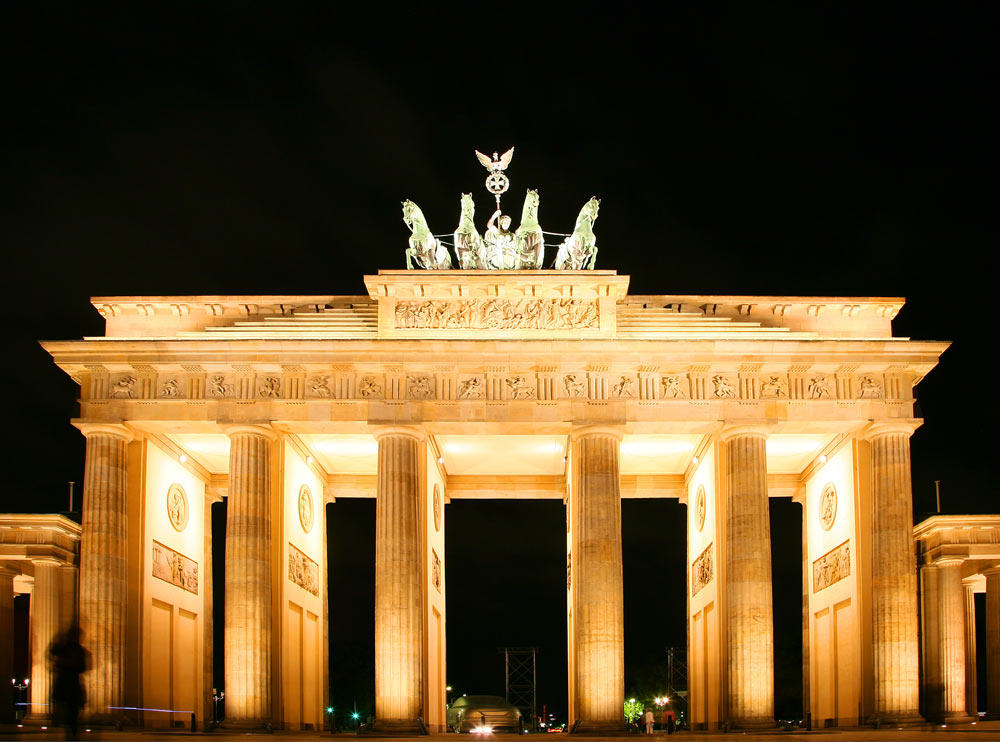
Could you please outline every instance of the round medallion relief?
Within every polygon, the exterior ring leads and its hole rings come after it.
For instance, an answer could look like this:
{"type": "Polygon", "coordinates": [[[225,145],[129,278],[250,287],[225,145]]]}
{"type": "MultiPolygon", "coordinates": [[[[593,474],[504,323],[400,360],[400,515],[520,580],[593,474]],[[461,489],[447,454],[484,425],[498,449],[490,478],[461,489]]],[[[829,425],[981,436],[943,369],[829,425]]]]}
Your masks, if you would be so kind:
{"type": "Polygon", "coordinates": [[[305,533],[309,533],[312,528],[314,520],[314,514],[313,501],[310,489],[307,485],[303,485],[300,489],[298,500],[298,511],[301,527],[305,533]]]}
{"type": "Polygon", "coordinates": [[[696,521],[696,527],[699,532],[703,529],[706,513],[706,500],[705,491],[703,486],[699,486],[696,496],[696,511],[695,515],[696,521]]]}
{"type": "Polygon", "coordinates": [[[188,523],[189,515],[189,508],[187,496],[183,488],[180,484],[174,483],[168,489],[166,500],[167,512],[169,520],[176,531],[181,532],[185,529],[188,523]]]}
{"type": "Polygon", "coordinates": [[[433,518],[435,531],[440,531],[441,505],[441,499],[439,485],[435,483],[433,493],[433,518]]]}
{"type": "Polygon", "coordinates": [[[819,506],[819,517],[821,526],[825,530],[830,530],[835,521],[837,510],[837,493],[833,483],[829,483],[824,486],[821,494],[819,506]]]}

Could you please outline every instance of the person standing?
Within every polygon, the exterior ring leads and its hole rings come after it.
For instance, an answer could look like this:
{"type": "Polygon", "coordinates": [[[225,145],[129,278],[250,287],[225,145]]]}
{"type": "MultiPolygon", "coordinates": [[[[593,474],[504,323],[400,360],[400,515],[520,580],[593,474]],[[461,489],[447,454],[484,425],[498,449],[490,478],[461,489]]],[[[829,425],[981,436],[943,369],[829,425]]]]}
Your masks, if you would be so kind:
{"type": "Polygon", "coordinates": [[[644,713],[643,720],[646,734],[652,734],[655,721],[655,719],[652,709],[647,708],[644,713]]]}
{"type": "Polygon", "coordinates": [[[85,704],[86,696],[80,676],[90,669],[90,654],[80,643],[82,632],[78,624],[74,622],[64,634],[56,638],[48,649],[53,671],[52,701],[53,705],[53,721],[64,726],[67,740],[79,740],[78,723],[80,708],[85,704]]]}
{"type": "Polygon", "coordinates": [[[664,712],[664,724],[668,735],[674,733],[675,721],[675,714],[672,707],[668,706],[664,712]]]}

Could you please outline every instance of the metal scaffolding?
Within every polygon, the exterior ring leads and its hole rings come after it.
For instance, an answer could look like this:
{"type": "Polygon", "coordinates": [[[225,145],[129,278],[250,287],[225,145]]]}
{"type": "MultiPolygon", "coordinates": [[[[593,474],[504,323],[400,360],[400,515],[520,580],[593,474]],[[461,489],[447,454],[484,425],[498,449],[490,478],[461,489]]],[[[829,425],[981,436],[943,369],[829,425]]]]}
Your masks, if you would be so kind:
{"type": "Polygon", "coordinates": [[[680,706],[686,709],[688,693],[688,680],[687,649],[683,647],[665,647],[668,658],[668,696],[672,698],[680,698],[680,706]]]}
{"type": "Polygon", "coordinates": [[[505,657],[505,684],[507,701],[521,710],[526,728],[534,728],[537,721],[536,714],[536,663],[537,647],[500,647],[505,657]]]}

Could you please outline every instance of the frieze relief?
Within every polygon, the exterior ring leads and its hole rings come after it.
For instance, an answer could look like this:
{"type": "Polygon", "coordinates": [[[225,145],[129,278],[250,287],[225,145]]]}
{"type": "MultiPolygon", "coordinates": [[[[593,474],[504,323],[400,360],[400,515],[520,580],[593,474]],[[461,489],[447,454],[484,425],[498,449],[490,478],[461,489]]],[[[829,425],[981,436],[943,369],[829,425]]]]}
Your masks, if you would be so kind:
{"type": "Polygon", "coordinates": [[[191,593],[198,594],[199,585],[198,570],[198,563],[174,550],[154,540],[152,544],[152,572],[153,576],[191,593]]]}
{"type": "Polygon", "coordinates": [[[835,373],[811,372],[800,367],[788,372],[713,370],[708,365],[674,372],[643,372],[619,366],[589,366],[580,370],[534,367],[529,370],[478,368],[436,369],[444,373],[407,370],[402,366],[368,364],[368,371],[317,369],[304,369],[285,375],[249,366],[232,366],[232,373],[219,370],[197,373],[89,373],[90,400],[271,400],[376,400],[383,399],[516,401],[562,399],[667,401],[724,400],[814,401],[911,400],[912,381],[901,374],[861,373],[840,370],[835,373]]]}
{"type": "Polygon", "coordinates": [[[692,565],[692,577],[691,581],[692,597],[702,590],[714,577],[714,569],[713,548],[714,544],[709,544],[695,560],[692,565]]]}
{"type": "Polygon", "coordinates": [[[600,329],[598,302],[573,299],[496,299],[401,301],[395,305],[395,326],[399,329],[482,329],[505,330],[563,330],[600,329]]]}
{"type": "Polygon", "coordinates": [[[813,592],[816,593],[850,576],[851,572],[849,541],[846,541],[813,562],[813,592]]]}
{"type": "Polygon", "coordinates": [[[289,542],[288,580],[315,596],[319,594],[319,564],[289,542]]]}

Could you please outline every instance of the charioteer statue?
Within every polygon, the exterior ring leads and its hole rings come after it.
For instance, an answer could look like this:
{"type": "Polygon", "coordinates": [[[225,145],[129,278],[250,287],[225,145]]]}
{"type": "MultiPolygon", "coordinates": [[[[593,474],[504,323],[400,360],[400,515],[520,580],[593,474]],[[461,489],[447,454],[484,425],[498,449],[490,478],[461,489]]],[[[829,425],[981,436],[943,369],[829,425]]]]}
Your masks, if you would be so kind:
{"type": "MultiPolygon", "coordinates": [[[[509,189],[510,181],[504,172],[511,162],[514,151],[513,147],[500,156],[495,151],[492,158],[476,150],[476,156],[489,172],[485,184],[489,193],[495,197],[496,208],[487,222],[485,234],[480,234],[475,227],[475,205],[471,194],[462,194],[459,224],[453,235],[453,247],[458,268],[464,270],[537,270],[545,267],[545,234],[538,221],[539,196],[537,190],[527,190],[523,206],[520,227],[511,232],[511,216],[502,213],[501,196],[509,189]]],[[[431,232],[421,211],[413,201],[403,201],[403,218],[411,233],[406,253],[408,269],[448,270],[453,268],[453,261],[445,242],[431,232]]],[[[590,199],[581,210],[574,229],[558,247],[552,267],[558,270],[591,270],[595,267],[597,251],[593,225],[597,218],[600,202],[596,197],[590,199]]]]}

